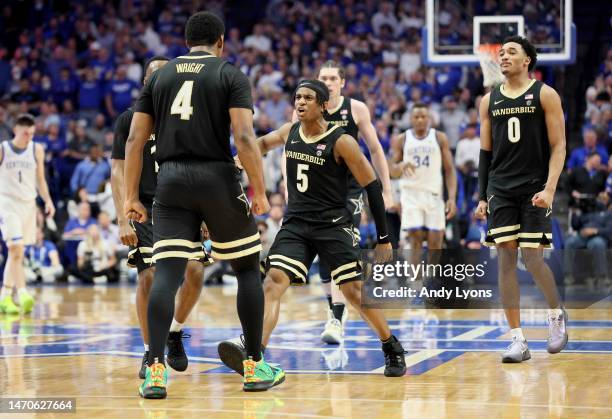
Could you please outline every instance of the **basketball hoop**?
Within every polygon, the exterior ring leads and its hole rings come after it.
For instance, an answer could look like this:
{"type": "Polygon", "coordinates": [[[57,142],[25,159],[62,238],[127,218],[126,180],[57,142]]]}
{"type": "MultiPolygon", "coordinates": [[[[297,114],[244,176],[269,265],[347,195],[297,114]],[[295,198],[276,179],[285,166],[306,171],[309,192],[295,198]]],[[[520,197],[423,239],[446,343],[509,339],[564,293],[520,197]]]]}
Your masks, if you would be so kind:
{"type": "Polygon", "coordinates": [[[498,54],[502,44],[481,44],[478,48],[477,54],[483,73],[484,83],[482,84],[486,87],[492,87],[502,83],[504,81],[504,77],[501,71],[498,54]]]}

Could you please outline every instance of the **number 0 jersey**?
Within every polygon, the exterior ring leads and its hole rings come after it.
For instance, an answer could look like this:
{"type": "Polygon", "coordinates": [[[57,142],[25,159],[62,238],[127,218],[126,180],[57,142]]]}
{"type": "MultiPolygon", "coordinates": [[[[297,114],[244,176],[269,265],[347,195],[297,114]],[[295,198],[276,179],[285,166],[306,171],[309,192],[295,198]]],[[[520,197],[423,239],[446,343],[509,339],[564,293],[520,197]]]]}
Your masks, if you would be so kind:
{"type": "Polygon", "coordinates": [[[403,152],[403,161],[412,163],[415,167],[413,176],[402,175],[400,182],[401,190],[418,190],[430,192],[436,194],[442,194],[443,188],[441,154],[440,147],[437,140],[435,129],[430,128],[426,136],[419,140],[411,130],[406,131],[403,152]]]}
{"type": "Polygon", "coordinates": [[[342,161],[339,165],[334,158],[334,147],[336,142],[345,131],[333,124],[329,124],[326,132],[313,139],[306,139],[302,132],[301,125],[298,121],[292,126],[285,146],[287,175],[288,203],[287,216],[296,215],[311,212],[320,212],[337,209],[340,215],[346,215],[346,206],[349,168],[342,161]]]}
{"type": "Polygon", "coordinates": [[[543,83],[533,79],[528,88],[521,94],[514,98],[504,95],[503,84],[491,91],[488,111],[491,124],[492,146],[492,160],[488,180],[487,194],[511,195],[535,193],[543,189],[548,177],[548,170],[550,155],[550,148],[545,119],[545,114],[540,101],[540,93],[543,83]]]}
{"type": "Polygon", "coordinates": [[[224,60],[206,52],[199,51],[175,58],[154,73],[149,82],[143,89],[133,111],[151,114],[155,120],[156,148],[156,158],[159,163],[170,160],[193,160],[233,162],[230,146],[230,108],[243,108],[252,109],[251,87],[248,78],[236,68],[224,60]]]}

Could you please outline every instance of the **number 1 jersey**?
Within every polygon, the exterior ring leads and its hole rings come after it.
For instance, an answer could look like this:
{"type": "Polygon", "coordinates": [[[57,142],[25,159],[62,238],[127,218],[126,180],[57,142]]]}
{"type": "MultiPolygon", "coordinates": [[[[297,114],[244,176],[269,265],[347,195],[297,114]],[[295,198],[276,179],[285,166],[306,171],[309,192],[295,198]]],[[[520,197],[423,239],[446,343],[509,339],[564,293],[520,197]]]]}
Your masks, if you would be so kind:
{"type": "Polygon", "coordinates": [[[487,195],[510,195],[535,193],[542,190],[547,180],[550,155],[550,148],[545,119],[545,114],[540,101],[540,93],[543,83],[532,79],[529,86],[521,94],[514,97],[506,96],[502,84],[491,91],[488,114],[491,122],[492,150],[492,160],[488,180],[487,195]]]}
{"type": "Polygon", "coordinates": [[[197,51],[174,59],[154,73],[149,82],[143,89],[134,107],[134,112],[142,112],[153,116],[155,123],[156,145],[156,158],[159,163],[170,160],[192,160],[233,162],[230,147],[230,108],[242,108],[253,109],[250,83],[245,75],[226,61],[207,52],[197,51]]]}

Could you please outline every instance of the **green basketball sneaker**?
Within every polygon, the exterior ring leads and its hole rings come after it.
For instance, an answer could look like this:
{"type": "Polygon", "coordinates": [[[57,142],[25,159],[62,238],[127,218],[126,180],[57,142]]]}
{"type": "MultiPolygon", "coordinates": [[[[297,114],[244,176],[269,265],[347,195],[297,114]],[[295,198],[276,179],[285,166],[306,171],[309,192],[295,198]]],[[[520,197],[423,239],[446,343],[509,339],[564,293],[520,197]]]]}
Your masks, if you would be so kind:
{"type": "Polygon", "coordinates": [[[165,366],[161,363],[154,363],[154,364],[146,368],[145,379],[139,388],[139,393],[141,397],[149,399],[161,399],[166,398],[167,394],[166,389],[168,374],[165,366]]]}
{"type": "Polygon", "coordinates": [[[243,361],[244,374],[243,385],[243,391],[248,392],[265,391],[274,386],[281,384],[285,379],[285,372],[280,368],[269,365],[263,358],[259,361],[255,362],[250,356],[248,359],[243,361]]]}
{"type": "Polygon", "coordinates": [[[21,311],[25,314],[27,314],[31,312],[33,308],[35,302],[33,296],[28,293],[22,293],[19,297],[19,301],[21,309],[21,311]]]}
{"type": "Polygon", "coordinates": [[[19,314],[20,312],[19,307],[17,307],[13,301],[11,296],[10,295],[0,300],[0,313],[11,314],[19,314]]]}

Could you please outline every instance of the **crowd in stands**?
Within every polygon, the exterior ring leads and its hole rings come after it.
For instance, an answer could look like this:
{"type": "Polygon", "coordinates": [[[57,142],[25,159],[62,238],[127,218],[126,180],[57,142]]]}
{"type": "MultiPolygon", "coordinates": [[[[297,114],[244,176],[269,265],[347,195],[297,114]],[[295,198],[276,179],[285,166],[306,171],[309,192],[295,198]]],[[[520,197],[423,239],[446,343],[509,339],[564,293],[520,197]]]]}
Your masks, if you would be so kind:
{"type": "MultiPolygon", "coordinates": [[[[183,41],[184,22],[193,11],[191,2],[172,0],[157,3],[150,0],[110,2],[94,0],[87,2],[70,2],[70,7],[37,1],[31,9],[4,6],[0,18],[0,92],[0,141],[11,140],[14,116],[26,111],[37,116],[35,141],[45,146],[48,183],[59,214],[51,221],[39,214],[39,241],[27,252],[33,276],[50,280],[69,273],[87,282],[103,272],[111,281],[117,279],[118,259],[127,251],[118,240],[110,183],[110,156],[115,118],[133,103],[142,82],[144,61],[157,54],[172,58],[188,52],[183,41]]],[[[224,56],[251,79],[255,111],[255,134],[264,135],[292,118],[291,94],[299,79],[316,77],[316,68],[329,59],[342,63],[347,73],[343,94],[366,102],[383,149],[388,152],[392,136],[410,127],[409,116],[412,105],[417,102],[429,103],[434,127],[446,131],[458,171],[458,213],[446,238],[471,248],[478,246],[485,227],[471,216],[476,203],[479,144],[478,106],[483,93],[482,74],[478,67],[426,67],[422,64],[420,31],[425,19],[424,0],[412,0],[399,3],[349,0],[310,2],[272,0],[265,3],[265,16],[253,25],[230,12],[229,2],[216,1],[206,2],[206,8],[222,15],[227,23],[224,56]]],[[[608,157],[612,147],[612,47],[604,59],[598,76],[586,92],[584,146],[573,149],[567,164],[569,192],[574,210],[569,243],[578,249],[596,241],[583,231],[595,221],[584,216],[607,207],[612,188],[608,157]]],[[[270,192],[272,208],[268,217],[259,221],[263,244],[269,247],[280,226],[285,205],[280,166],[280,149],[265,156],[266,186],[270,192]]],[[[363,246],[371,245],[375,239],[373,223],[364,212],[361,229],[363,246]]],[[[599,245],[612,246],[612,232],[601,228],[596,235],[599,245]]],[[[513,1],[513,6],[528,9],[533,2],[513,1]]],[[[607,226],[610,212],[604,209],[605,216],[599,221],[607,226]]]]}

